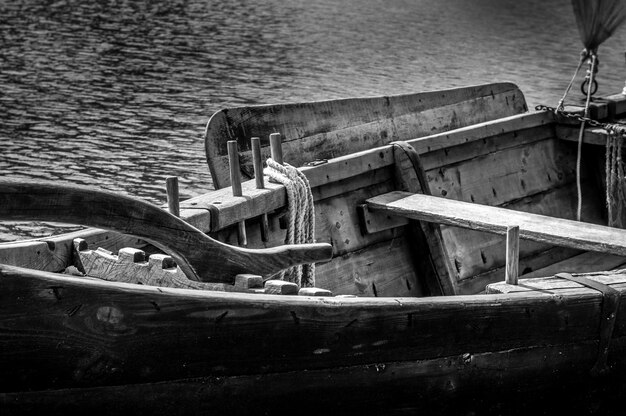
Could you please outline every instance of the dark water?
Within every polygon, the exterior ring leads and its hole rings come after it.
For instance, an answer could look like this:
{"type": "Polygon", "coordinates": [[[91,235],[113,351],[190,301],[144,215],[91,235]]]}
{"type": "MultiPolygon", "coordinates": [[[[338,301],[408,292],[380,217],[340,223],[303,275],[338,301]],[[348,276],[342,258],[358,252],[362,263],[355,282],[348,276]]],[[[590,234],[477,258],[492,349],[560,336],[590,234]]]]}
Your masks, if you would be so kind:
{"type": "MultiPolygon", "coordinates": [[[[200,0],[91,0],[78,1],[0,0],[0,171],[3,176],[87,184],[138,196],[157,203],[165,202],[164,181],[167,176],[179,176],[183,198],[211,190],[211,180],[205,162],[202,135],[210,114],[225,106],[325,99],[353,96],[406,93],[498,81],[513,81],[522,88],[530,105],[556,103],[576,65],[581,47],[569,1],[468,0],[232,0],[227,2],[200,0]]],[[[600,48],[600,92],[618,92],[624,87],[624,49],[626,36],[623,30],[600,48]]],[[[11,224],[0,229],[0,240],[49,233],[51,228],[41,224],[11,224]]]]}

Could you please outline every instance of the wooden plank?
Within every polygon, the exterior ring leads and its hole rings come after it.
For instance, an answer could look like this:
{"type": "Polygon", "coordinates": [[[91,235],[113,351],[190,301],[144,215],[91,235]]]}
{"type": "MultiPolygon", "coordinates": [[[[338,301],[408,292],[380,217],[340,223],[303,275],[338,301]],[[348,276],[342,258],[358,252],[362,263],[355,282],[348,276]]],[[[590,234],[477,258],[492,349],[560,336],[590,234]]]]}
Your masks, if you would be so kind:
{"type": "MultiPolygon", "coordinates": [[[[606,145],[607,134],[606,130],[599,128],[585,128],[583,136],[583,143],[604,146],[606,145]]],[[[579,125],[569,125],[557,124],[555,127],[556,137],[563,140],[578,142],[579,134],[579,125]]]]}
{"type": "Polygon", "coordinates": [[[171,257],[163,254],[153,254],[148,257],[144,251],[134,248],[126,247],[119,250],[117,255],[105,249],[90,250],[85,240],[78,238],[74,240],[77,264],[80,270],[88,276],[108,281],[130,283],[163,287],[170,287],[203,290],[234,291],[245,291],[231,285],[220,283],[210,283],[193,281],[187,278],[183,271],[179,268],[171,257]]]}
{"type": "MultiPolygon", "coordinates": [[[[552,247],[543,251],[533,252],[529,255],[520,259],[519,264],[520,274],[525,277],[529,273],[565,259],[581,254],[583,251],[562,247],[552,247]]],[[[464,278],[457,283],[459,293],[466,294],[472,294],[483,293],[488,284],[505,280],[505,264],[499,263],[503,265],[494,266],[481,273],[464,278]]],[[[525,241],[520,241],[521,245],[525,241]]]]}
{"type": "Polygon", "coordinates": [[[603,97],[603,98],[607,103],[609,112],[608,116],[613,118],[621,116],[626,112],[626,95],[622,93],[612,95],[603,97]]]}
{"type": "MultiPolygon", "coordinates": [[[[441,227],[448,253],[454,264],[458,274],[458,279],[469,279],[479,275],[483,275],[491,269],[498,269],[505,264],[504,238],[500,235],[482,232],[470,229],[443,225],[441,227]]],[[[571,182],[563,186],[524,198],[518,199],[504,207],[517,211],[552,216],[556,213],[562,218],[575,220],[577,207],[576,200],[576,190],[571,182]]],[[[599,224],[603,222],[598,201],[602,199],[593,188],[592,183],[588,181],[582,183],[586,198],[583,199],[583,221],[599,224]]],[[[551,246],[546,244],[523,239],[520,243],[520,256],[526,263],[530,262],[530,257],[534,255],[540,255],[551,246]]],[[[503,272],[499,271],[495,277],[497,281],[503,279],[503,272]]],[[[520,267],[522,273],[526,267],[535,269],[538,265],[520,267]]],[[[555,258],[556,262],[564,258],[555,258]]],[[[580,254],[573,251],[571,255],[580,254]]],[[[545,267],[545,263],[538,267],[545,267]]]]}
{"type": "Polygon", "coordinates": [[[223,110],[213,115],[209,121],[205,134],[205,147],[210,170],[216,188],[225,187],[228,183],[227,166],[222,162],[227,140],[238,140],[242,153],[242,164],[244,172],[251,171],[249,137],[260,137],[264,147],[261,152],[267,153],[267,137],[272,133],[281,133],[286,139],[283,148],[285,161],[298,167],[309,161],[332,158],[383,145],[392,141],[408,139],[516,114],[527,111],[523,95],[514,84],[500,83],[442,91],[387,97],[362,98],[295,104],[243,107],[223,110]]]}
{"type": "MultiPolygon", "coordinates": [[[[142,383],[84,388],[0,393],[0,403],[5,415],[70,414],[74,413],[99,414],[113,403],[118,414],[158,414],[179,415],[204,413],[227,414],[249,414],[251,409],[266,414],[325,414],[329,408],[347,415],[366,414],[403,414],[408,409],[420,408],[420,415],[462,415],[470,409],[477,414],[501,414],[507,403],[513,404],[516,414],[592,414],[591,409],[599,403],[612,414],[619,414],[622,408],[623,386],[612,378],[607,385],[611,389],[599,389],[598,380],[588,376],[587,370],[593,365],[597,345],[591,341],[574,344],[546,345],[503,351],[473,353],[415,361],[390,360],[383,363],[357,365],[287,373],[264,372],[259,374],[224,377],[215,376],[192,379],[169,380],[156,383],[142,383]],[[302,397],[309,397],[314,391],[316,399],[306,402],[306,410],[302,410],[302,397]]],[[[621,340],[616,343],[622,351],[621,340]]]]}
{"type": "Polygon", "coordinates": [[[100,247],[110,250],[116,251],[123,247],[143,248],[148,243],[135,237],[114,232],[92,228],[65,234],[41,238],[14,242],[0,243],[0,264],[4,264],[52,272],[62,271],[72,263],[73,242],[74,238],[82,238],[86,240],[89,247],[94,249],[100,247]]]}
{"type": "MultiPolygon", "coordinates": [[[[439,225],[426,222],[411,221],[409,226],[416,267],[431,295],[451,295],[456,294],[455,279],[454,271],[447,253],[439,225]]],[[[430,187],[420,157],[412,146],[405,142],[396,142],[394,146],[394,152],[396,179],[396,189],[403,189],[413,193],[422,193],[430,195],[430,187]]]]}
{"type": "MultiPolygon", "coordinates": [[[[257,190],[253,180],[242,183],[242,192],[245,197],[233,198],[228,190],[217,190],[191,199],[181,203],[181,216],[189,223],[206,232],[214,232],[233,223],[239,218],[248,219],[282,208],[285,203],[285,190],[281,185],[267,184],[267,190],[257,190]]],[[[506,148],[512,139],[518,139],[513,132],[519,129],[531,129],[538,126],[548,126],[552,120],[551,113],[537,112],[513,116],[468,127],[409,141],[419,153],[435,151],[451,146],[485,140],[497,136],[492,140],[497,148],[506,148]]],[[[316,166],[300,168],[309,180],[314,193],[320,198],[336,195],[336,191],[328,192],[324,190],[316,191],[316,187],[332,184],[369,172],[373,172],[393,165],[394,161],[390,145],[381,148],[371,149],[333,159],[316,166]]],[[[429,155],[424,155],[424,163],[428,170],[437,167],[429,161],[429,155]]],[[[521,142],[533,137],[520,135],[521,142]]],[[[377,173],[379,180],[387,180],[382,170],[383,176],[377,173]]],[[[352,186],[350,181],[346,181],[340,186],[352,186]]],[[[539,131],[537,137],[543,137],[546,133],[539,131]]]]}
{"type": "MultiPolygon", "coordinates": [[[[488,285],[486,292],[490,294],[497,293],[515,293],[533,291],[560,291],[566,289],[577,289],[586,287],[576,282],[551,276],[537,278],[530,278],[520,279],[519,285],[511,285],[504,282],[500,282],[488,285]]],[[[610,286],[622,287],[626,282],[626,274],[621,271],[610,272],[609,270],[595,273],[579,273],[575,274],[600,283],[610,286]]]]}
{"type": "MultiPolygon", "coordinates": [[[[462,143],[436,150],[425,152],[422,157],[425,170],[431,170],[461,162],[514,147],[526,145],[539,141],[554,138],[554,125],[540,125],[532,127],[500,133],[490,136],[485,136],[479,140],[473,140],[466,143],[462,143]]],[[[472,132],[469,134],[476,134],[472,132]]]]}
{"type": "Polygon", "coordinates": [[[586,252],[576,256],[560,261],[543,268],[531,272],[524,275],[524,278],[542,277],[554,275],[561,272],[576,273],[584,273],[611,270],[622,267],[626,262],[626,257],[609,254],[593,252],[586,252]]]}
{"type": "MultiPolygon", "coordinates": [[[[475,354],[538,346],[595,342],[602,295],[590,289],[574,289],[561,296],[535,292],[510,296],[497,295],[414,298],[340,298],[290,297],[288,301],[276,296],[196,291],[107,282],[21,269],[0,265],[0,303],[5,311],[0,317],[4,329],[0,351],[0,391],[13,391],[141,383],[213,375],[221,376],[310,370],[394,361],[416,361],[470,353],[475,354]]],[[[615,337],[622,337],[626,328],[621,324],[616,326],[615,337]]],[[[617,315],[626,311],[623,305],[617,315]]],[[[624,284],[617,290],[626,291],[624,284]]]]}
{"type": "Polygon", "coordinates": [[[367,204],[362,204],[357,207],[360,217],[361,230],[368,234],[372,234],[383,231],[408,225],[409,221],[407,218],[403,217],[394,216],[387,213],[375,212],[368,209],[367,204]]]}
{"type": "Polygon", "coordinates": [[[442,196],[447,198],[490,205],[499,205],[561,185],[572,181],[575,176],[575,149],[553,139],[549,139],[480,156],[470,160],[427,171],[428,180],[433,195],[442,196]]]}
{"type": "Polygon", "coordinates": [[[399,237],[398,233],[392,230],[374,234],[364,235],[359,228],[359,215],[356,207],[368,198],[394,189],[393,181],[388,181],[347,193],[339,197],[316,201],[315,226],[316,241],[332,243],[334,256],[341,256],[347,253],[359,250],[382,241],[388,241],[399,237]]]}
{"type": "MultiPolygon", "coordinates": [[[[375,195],[388,192],[394,189],[394,183],[390,178],[383,182],[363,183],[364,187],[344,193],[341,197],[334,197],[316,201],[316,224],[315,233],[317,242],[330,242],[333,246],[334,256],[340,256],[349,252],[359,250],[369,245],[395,238],[399,235],[397,231],[389,230],[375,234],[363,235],[358,227],[359,215],[356,207],[366,199],[375,195]]],[[[285,238],[285,230],[280,229],[277,218],[283,212],[269,214],[269,237],[267,242],[262,242],[259,231],[259,216],[249,221],[247,230],[250,247],[265,247],[283,243],[285,238]]],[[[231,225],[215,234],[210,234],[219,240],[231,244],[236,244],[237,240],[231,225]]],[[[365,174],[366,180],[369,175],[365,174]]]]}
{"type": "Polygon", "coordinates": [[[464,202],[424,195],[396,191],[368,199],[367,203],[373,209],[383,210],[414,219],[441,223],[505,235],[508,224],[516,224],[520,226],[520,237],[542,242],[585,250],[622,255],[626,255],[626,231],[593,224],[521,212],[508,209],[464,202]]]}
{"type": "Polygon", "coordinates": [[[420,297],[424,294],[419,282],[420,278],[413,266],[413,261],[415,254],[411,246],[404,237],[400,237],[369,246],[367,249],[348,253],[340,257],[336,257],[329,262],[316,265],[316,285],[332,291],[336,295],[350,295],[379,297],[402,296],[420,297]]]}

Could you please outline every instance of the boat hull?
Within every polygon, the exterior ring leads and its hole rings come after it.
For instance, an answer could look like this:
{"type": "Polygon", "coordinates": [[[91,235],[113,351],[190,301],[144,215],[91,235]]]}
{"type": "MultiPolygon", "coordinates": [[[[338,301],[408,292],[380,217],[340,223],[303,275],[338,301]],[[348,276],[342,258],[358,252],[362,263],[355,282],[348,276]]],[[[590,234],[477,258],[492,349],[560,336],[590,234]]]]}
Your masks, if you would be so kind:
{"type": "MultiPolygon", "coordinates": [[[[117,410],[151,411],[171,407],[177,414],[200,410],[228,410],[244,412],[261,407],[273,412],[305,405],[309,408],[329,406],[351,409],[373,406],[380,402],[417,405],[433,410],[445,400],[445,407],[466,409],[468,397],[481,406],[501,402],[502,397],[549,390],[550,400],[558,396],[553,389],[568,385],[597,388],[600,384],[588,374],[598,358],[598,328],[602,299],[600,292],[585,288],[508,294],[425,298],[325,298],[210,292],[112,283],[0,265],[2,349],[0,354],[2,407],[18,413],[57,409],[59,413],[78,408],[101,413],[114,409],[104,405],[114,401],[117,410]]],[[[618,319],[611,341],[607,377],[618,377],[625,360],[626,340],[624,322],[618,319]]],[[[616,284],[621,296],[624,284],[616,284]]]]}

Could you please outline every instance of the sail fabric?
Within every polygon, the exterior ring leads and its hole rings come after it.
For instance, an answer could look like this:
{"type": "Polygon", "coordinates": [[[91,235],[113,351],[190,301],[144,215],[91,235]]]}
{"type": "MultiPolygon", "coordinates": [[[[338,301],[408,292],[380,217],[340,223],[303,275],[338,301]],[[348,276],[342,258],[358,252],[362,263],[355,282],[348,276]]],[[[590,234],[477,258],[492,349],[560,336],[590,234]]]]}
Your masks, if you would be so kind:
{"type": "Polygon", "coordinates": [[[596,52],[600,44],[610,37],[614,32],[626,19],[626,0],[572,0],[573,7],[581,40],[588,52],[596,52]]]}

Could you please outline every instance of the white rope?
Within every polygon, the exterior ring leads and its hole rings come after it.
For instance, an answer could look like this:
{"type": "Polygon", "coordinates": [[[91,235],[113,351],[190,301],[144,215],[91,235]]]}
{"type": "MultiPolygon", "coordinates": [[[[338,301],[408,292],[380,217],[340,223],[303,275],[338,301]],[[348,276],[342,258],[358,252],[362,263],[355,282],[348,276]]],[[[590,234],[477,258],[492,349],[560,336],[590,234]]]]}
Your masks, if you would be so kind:
{"type": "MultiPolygon", "coordinates": [[[[283,184],[286,188],[288,209],[287,217],[288,221],[287,233],[284,244],[305,244],[315,242],[315,219],[313,198],[309,182],[305,175],[294,167],[286,163],[282,165],[270,158],[267,161],[267,166],[264,170],[264,174],[268,176],[272,182],[283,184]]],[[[315,264],[306,264],[292,267],[280,273],[279,278],[283,281],[288,273],[287,280],[294,282],[301,287],[310,287],[315,286],[315,264]]]]}
{"type": "MultiPolygon", "coordinates": [[[[582,210],[582,197],[583,199],[581,181],[581,168],[582,146],[585,123],[583,120],[580,125],[577,149],[576,177],[577,191],[577,220],[581,222],[582,210]]],[[[594,75],[597,58],[595,52],[591,52],[590,56],[591,60],[591,64],[589,76],[589,81],[584,112],[584,117],[588,119],[593,84],[595,75],[594,75]]]]}

